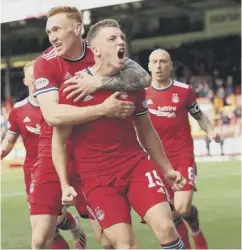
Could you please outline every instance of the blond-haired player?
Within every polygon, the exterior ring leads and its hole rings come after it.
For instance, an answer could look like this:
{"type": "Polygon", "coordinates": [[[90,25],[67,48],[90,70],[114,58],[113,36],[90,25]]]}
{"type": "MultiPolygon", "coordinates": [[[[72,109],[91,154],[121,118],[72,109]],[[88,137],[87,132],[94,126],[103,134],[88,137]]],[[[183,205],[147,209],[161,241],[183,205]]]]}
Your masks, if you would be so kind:
{"type": "MultiPolygon", "coordinates": [[[[27,197],[31,190],[31,176],[32,176],[37,157],[38,149],[38,143],[40,132],[40,127],[41,113],[39,105],[36,98],[33,95],[36,90],[34,84],[33,71],[33,67],[35,60],[27,63],[24,68],[24,78],[23,80],[26,87],[27,85],[29,96],[23,100],[16,103],[10,113],[9,118],[9,126],[8,131],[2,143],[1,148],[1,160],[5,157],[10,153],[14,146],[19,136],[21,136],[23,141],[26,152],[25,160],[23,166],[25,186],[27,197]]],[[[78,217],[74,218],[70,213],[63,209],[62,215],[58,218],[58,226],[56,229],[52,246],[51,245],[52,249],[64,249],[69,248],[68,244],[65,240],[60,233],[58,229],[71,230],[76,247],[80,249],[80,241],[85,243],[85,236],[80,229],[80,223],[78,217]]]]}

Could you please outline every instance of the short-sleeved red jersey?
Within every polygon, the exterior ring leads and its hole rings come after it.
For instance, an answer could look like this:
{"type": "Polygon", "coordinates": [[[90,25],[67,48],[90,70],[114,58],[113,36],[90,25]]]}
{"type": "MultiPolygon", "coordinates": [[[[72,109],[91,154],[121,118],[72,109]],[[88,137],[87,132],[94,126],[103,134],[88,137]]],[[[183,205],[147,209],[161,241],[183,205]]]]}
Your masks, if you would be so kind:
{"type": "MultiPolygon", "coordinates": [[[[119,171],[119,170],[133,168],[145,155],[138,142],[133,124],[133,117],[131,116],[125,119],[102,118],[80,125],[74,126],[70,139],[74,149],[75,161],[78,165],[78,171],[82,178],[96,177],[98,175],[102,176],[119,171]]],[[[105,90],[101,90],[91,95],[86,96],[84,99],[76,103],[71,100],[66,100],[66,93],[62,93],[64,88],[62,85],[59,92],[59,102],[63,104],[68,104],[82,107],[96,105],[102,103],[106,98],[110,96],[113,92],[105,90]]],[[[121,93],[119,100],[126,100],[135,102],[136,108],[134,115],[142,115],[148,113],[145,94],[145,90],[143,89],[137,92],[121,93]]]]}
{"type": "Polygon", "coordinates": [[[147,100],[149,111],[153,125],[158,133],[161,139],[168,157],[172,157],[181,154],[188,153],[193,154],[193,140],[191,134],[190,126],[188,116],[188,112],[195,114],[200,111],[198,106],[196,102],[196,94],[187,84],[183,83],[173,80],[171,82],[166,88],[158,89],[152,86],[146,89],[147,100]]]}
{"type": "MultiPolygon", "coordinates": [[[[86,41],[83,41],[83,55],[78,59],[74,61],[69,60],[62,57],[58,56],[54,48],[52,47],[48,48],[42,55],[37,58],[34,67],[34,71],[35,85],[37,90],[34,96],[37,96],[43,93],[51,91],[57,91],[64,81],[74,76],[76,72],[80,71],[94,64],[93,55],[86,41]]],[[[45,121],[42,116],[41,123],[41,132],[39,140],[39,148],[38,157],[51,157],[51,146],[52,134],[53,130],[45,121]]]]}
{"type": "Polygon", "coordinates": [[[26,151],[26,155],[24,164],[32,166],[36,163],[37,158],[38,146],[38,141],[40,133],[40,126],[41,112],[39,106],[32,103],[29,98],[28,98],[16,103],[10,113],[9,118],[8,133],[15,134],[21,134],[26,151]]]}

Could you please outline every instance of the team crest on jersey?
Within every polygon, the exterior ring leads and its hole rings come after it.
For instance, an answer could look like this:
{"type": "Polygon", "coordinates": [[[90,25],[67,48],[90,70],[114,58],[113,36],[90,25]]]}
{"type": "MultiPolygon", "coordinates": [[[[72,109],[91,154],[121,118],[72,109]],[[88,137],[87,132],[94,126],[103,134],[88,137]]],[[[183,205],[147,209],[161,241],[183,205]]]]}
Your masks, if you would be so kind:
{"type": "Polygon", "coordinates": [[[95,210],[96,216],[99,221],[102,221],[103,220],[105,215],[103,210],[101,210],[98,206],[95,210]]]}
{"type": "Polygon", "coordinates": [[[173,93],[172,95],[172,99],[171,97],[173,103],[178,103],[180,99],[177,93],[173,93]]]}
{"type": "Polygon", "coordinates": [[[128,97],[128,93],[126,92],[122,92],[120,95],[120,97],[121,99],[126,100],[128,97]]]}

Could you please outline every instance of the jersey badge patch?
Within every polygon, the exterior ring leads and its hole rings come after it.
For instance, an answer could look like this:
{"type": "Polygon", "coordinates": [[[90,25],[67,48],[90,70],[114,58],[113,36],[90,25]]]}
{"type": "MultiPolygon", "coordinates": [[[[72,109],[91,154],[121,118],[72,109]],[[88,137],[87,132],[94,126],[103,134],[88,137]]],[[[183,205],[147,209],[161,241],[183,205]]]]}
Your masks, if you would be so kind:
{"type": "Polygon", "coordinates": [[[178,103],[180,99],[179,98],[178,94],[177,93],[173,93],[172,96],[171,100],[172,100],[173,103],[178,103]]]}
{"type": "Polygon", "coordinates": [[[35,85],[36,89],[40,89],[47,86],[49,82],[50,81],[46,78],[40,78],[35,81],[35,85]]]}

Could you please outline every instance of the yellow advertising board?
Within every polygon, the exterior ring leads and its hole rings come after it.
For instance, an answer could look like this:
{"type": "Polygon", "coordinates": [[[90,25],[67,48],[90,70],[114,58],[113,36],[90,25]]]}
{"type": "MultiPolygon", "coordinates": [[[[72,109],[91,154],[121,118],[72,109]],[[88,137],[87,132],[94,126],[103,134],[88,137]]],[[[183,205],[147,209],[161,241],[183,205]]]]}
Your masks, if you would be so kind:
{"type": "Polygon", "coordinates": [[[206,33],[208,33],[212,34],[213,32],[217,32],[218,30],[222,30],[225,32],[229,32],[233,31],[236,32],[236,31],[240,32],[241,28],[241,8],[227,7],[226,8],[222,8],[210,10],[205,11],[205,29],[206,33]]]}

